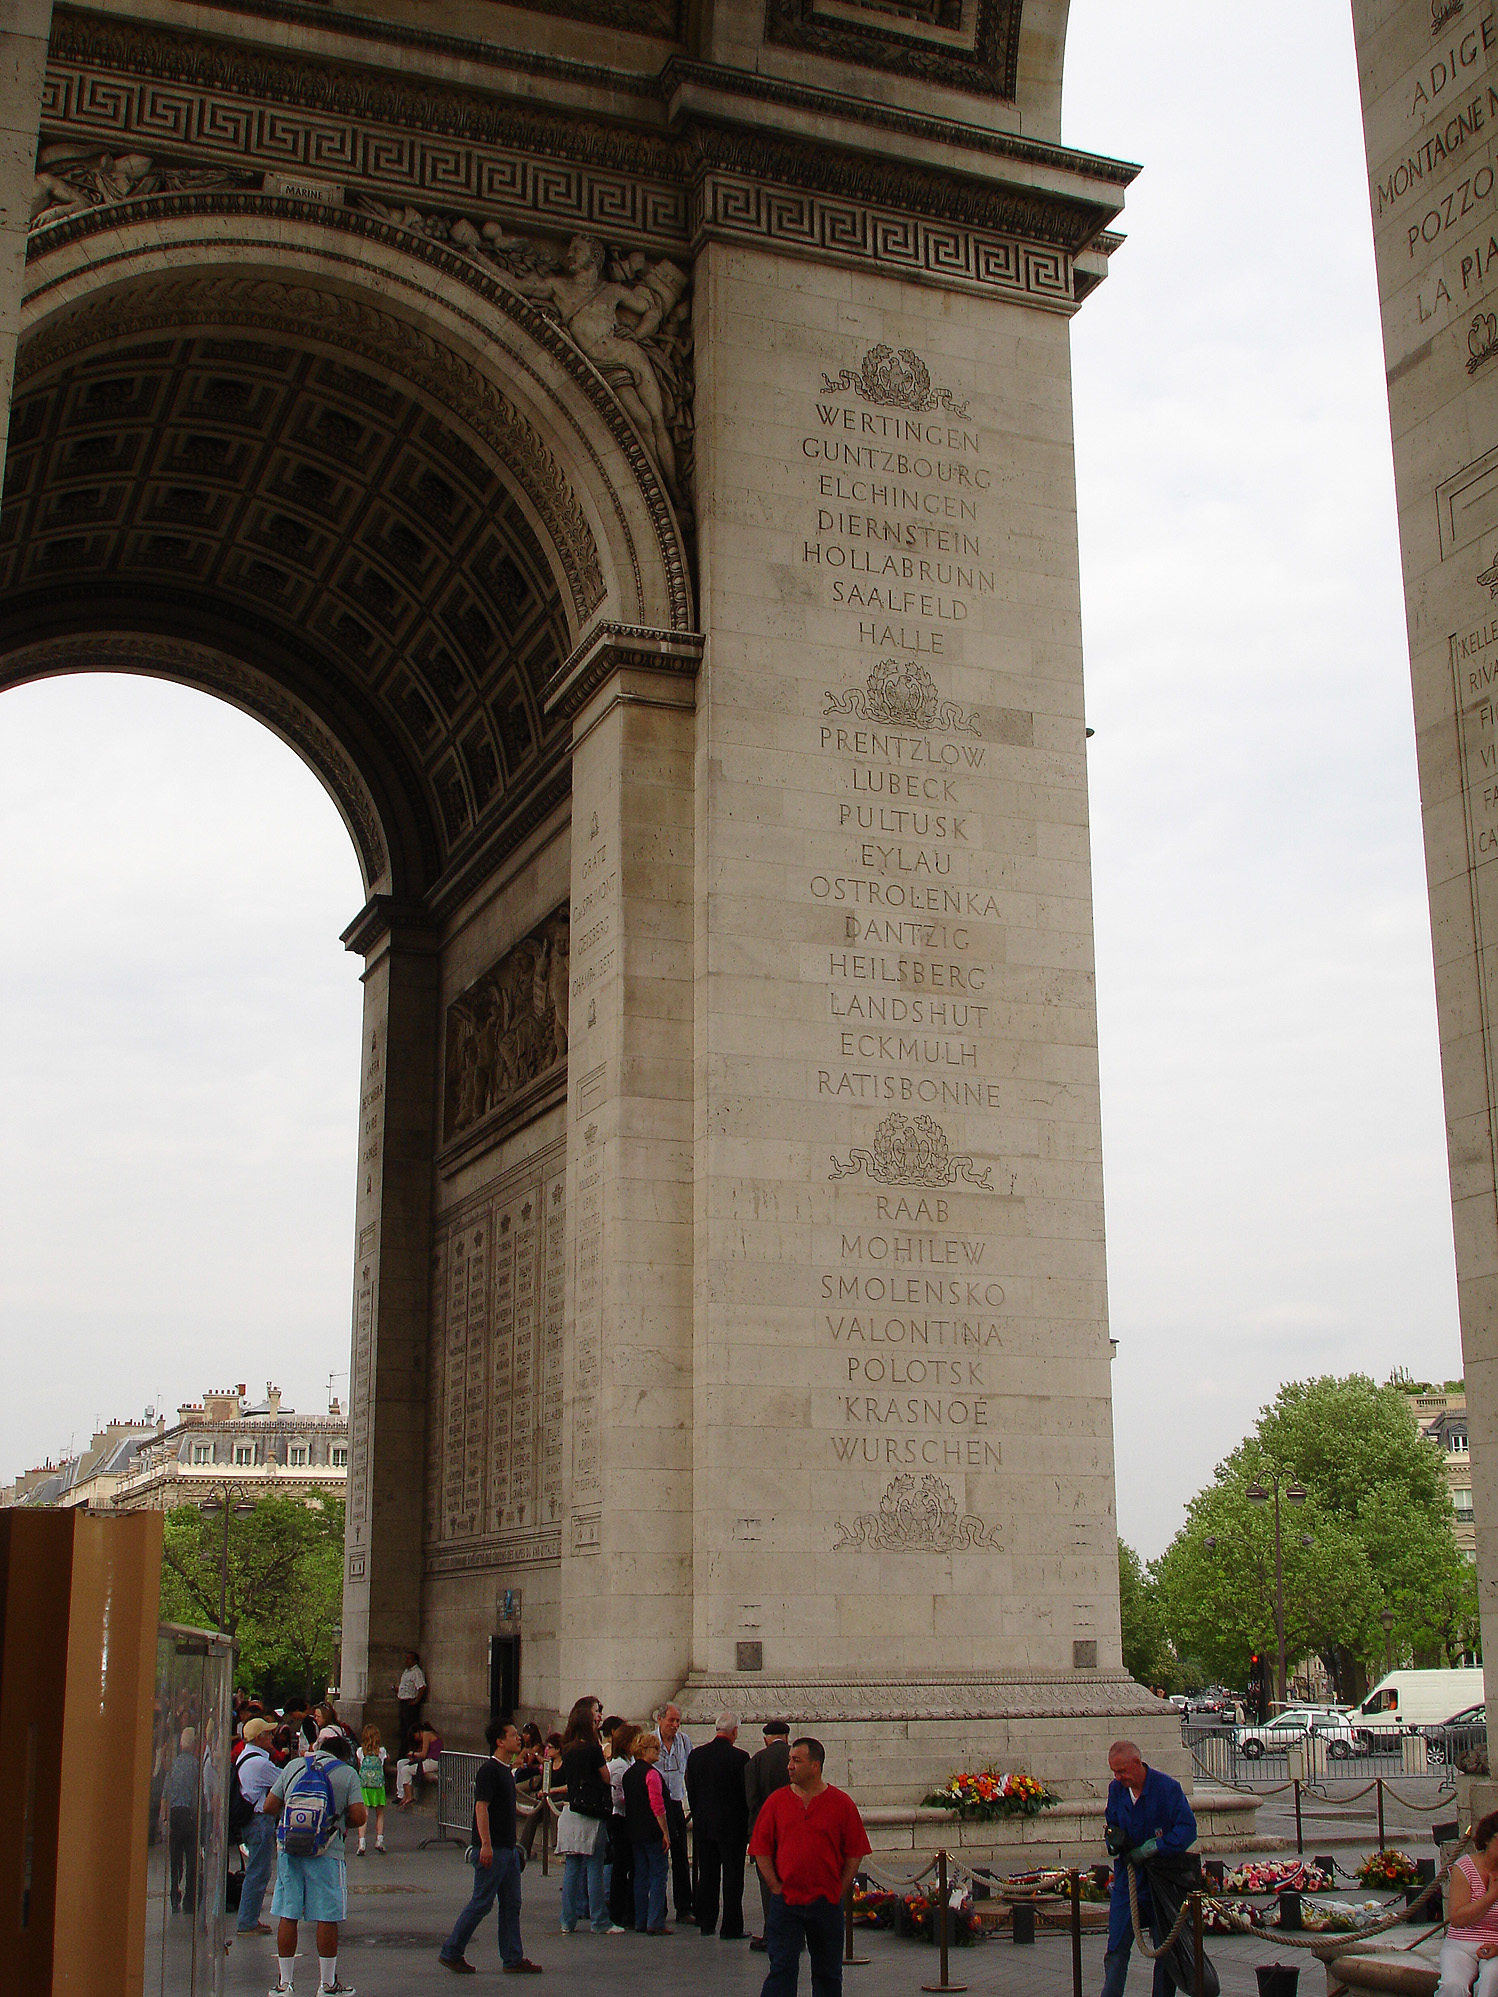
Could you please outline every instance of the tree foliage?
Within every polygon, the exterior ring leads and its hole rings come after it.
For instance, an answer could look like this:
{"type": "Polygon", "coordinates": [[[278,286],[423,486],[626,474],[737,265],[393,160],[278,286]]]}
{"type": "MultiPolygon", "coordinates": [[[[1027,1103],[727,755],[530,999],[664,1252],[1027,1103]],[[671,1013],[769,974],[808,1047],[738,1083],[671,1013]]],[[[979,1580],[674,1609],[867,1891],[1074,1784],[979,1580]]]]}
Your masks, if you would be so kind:
{"type": "Polygon", "coordinates": [[[1174,1666],[1164,1612],[1156,1586],[1133,1548],[1120,1538],[1118,1548],[1123,1667],[1140,1685],[1170,1687],[1174,1666]]]}
{"type": "MultiPolygon", "coordinates": [[[[279,1695],[294,1692],[311,1696],[332,1667],[334,1632],[340,1621],[344,1524],[344,1503],[331,1499],[310,1506],[292,1498],[262,1498],[246,1518],[229,1514],[224,1626],[237,1641],[236,1683],[247,1689],[279,1695]]],[[[168,1512],[164,1524],[161,1616],[166,1620],[207,1628],[218,1628],[225,1525],[223,1511],[207,1514],[187,1503],[168,1512]]]]}
{"type": "Polygon", "coordinates": [[[1242,1685],[1251,1650],[1272,1660],[1276,1650],[1273,1504],[1255,1505],[1246,1497],[1250,1484],[1280,1482],[1286,1649],[1291,1661],[1314,1652],[1323,1659],[1341,1698],[1360,1696],[1369,1670],[1381,1671],[1386,1646],[1381,1613],[1392,1609],[1395,1656],[1434,1664],[1450,1662],[1478,1645],[1475,1574],[1456,1549],[1441,1451],[1421,1435],[1401,1390],[1356,1375],[1288,1383],[1188,1508],[1185,1525],[1152,1569],[1169,1637],[1179,1653],[1193,1652],[1225,1683],[1242,1685]],[[1297,1477],[1308,1496],[1299,1508],[1286,1503],[1283,1493],[1297,1477]]]}

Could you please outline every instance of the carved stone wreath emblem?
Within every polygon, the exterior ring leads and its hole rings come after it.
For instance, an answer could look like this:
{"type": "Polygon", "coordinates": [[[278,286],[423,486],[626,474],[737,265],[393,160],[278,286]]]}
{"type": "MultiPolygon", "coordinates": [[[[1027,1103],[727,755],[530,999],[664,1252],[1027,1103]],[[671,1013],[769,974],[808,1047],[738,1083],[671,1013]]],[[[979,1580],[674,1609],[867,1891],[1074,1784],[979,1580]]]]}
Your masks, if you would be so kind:
{"type": "Polygon", "coordinates": [[[972,1154],[950,1155],[947,1135],[933,1119],[924,1115],[912,1118],[897,1111],[887,1116],[876,1129],[873,1149],[853,1148],[845,1162],[832,1155],[831,1179],[863,1175],[885,1184],[940,1186],[955,1184],[959,1179],[982,1189],[993,1191],[990,1166],[977,1173],[972,1154]]]}
{"type": "Polygon", "coordinates": [[[863,688],[846,688],[840,694],[826,689],[823,716],[846,715],[894,726],[978,735],[980,731],[971,713],[957,702],[942,700],[934,681],[920,662],[887,658],[874,665],[863,688]]]}
{"type": "Polygon", "coordinates": [[[892,1479],[881,1497],[877,1511],[856,1516],[850,1528],[839,1519],[833,1522],[840,1536],[832,1550],[878,1550],[937,1553],[999,1547],[1000,1531],[974,1515],[961,1514],[950,1486],[938,1476],[905,1474],[892,1479]]]}
{"type": "Polygon", "coordinates": [[[967,402],[958,402],[948,388],[933,388],[929,370],[923,360],[910,348],[895,350],[882,341],[866,353],[857,372],[844,367],[835,378],[823,373],[824,392],[831,394],[853,389],[863,400],[877,405],[927,412],[942,408],[956,418],[967,416],[967,402]]]}

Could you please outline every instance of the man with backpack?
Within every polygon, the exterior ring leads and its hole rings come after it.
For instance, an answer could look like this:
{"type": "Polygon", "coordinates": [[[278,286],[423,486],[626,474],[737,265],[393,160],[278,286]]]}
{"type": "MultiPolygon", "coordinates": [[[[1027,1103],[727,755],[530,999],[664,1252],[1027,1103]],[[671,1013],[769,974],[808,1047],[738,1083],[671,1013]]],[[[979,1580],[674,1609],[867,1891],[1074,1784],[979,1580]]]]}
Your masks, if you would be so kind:
{"type": "Polygon", "coordinates": [[[291,1997],[299,1920],[315,1921],[323,1997],[355,1997],[351,1987],[340,1981],[337,1967],[338,1927],[346,1915],[345,1829],[363,1826],[367,1816],[357,1771],[328,1750],[330,1742],[341,1737],[337,1728],[325,1728],[312,1748],[287,1764],[273,1783],[262,1808],[276,1823],[279,1849],[272,1913],[278,1920],[277,1948],[279,1977],[270,1997],[291,1997]]]}
{"type": "Polygon", "coordinates": [[[229,1830],[231,1843],[243,1843],[247,1854],[238,1910],[237,1935],[268,1934],[272,1931],[261,1919],[264,1898],[276,1856],[276,1825],[274,1817],[266,1814],[262,1806],[279,1772],[267,1749],[266,1740],[275,1733],[275,1722],[261,1716],[245,1721],[243,1747],[231,1767],[229,1830]]]}

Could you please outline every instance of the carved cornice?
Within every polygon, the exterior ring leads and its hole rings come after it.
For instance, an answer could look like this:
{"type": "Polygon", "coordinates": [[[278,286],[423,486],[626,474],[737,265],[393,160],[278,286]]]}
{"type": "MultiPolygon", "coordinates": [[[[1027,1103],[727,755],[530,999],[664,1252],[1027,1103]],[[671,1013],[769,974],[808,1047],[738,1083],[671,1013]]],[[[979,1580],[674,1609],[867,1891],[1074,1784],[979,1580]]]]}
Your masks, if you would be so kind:
{"type": "Polygon", "coordinates": [[[982,1670],[969,1673],[891,1674],[853,1679],[830,1674],[774,1675],[694,1672],[675,1698],[687,1720],[708,1718],[725,1709],[739,1713],[743,1726],[789,1715],[797,1722],[896,1722],[906,1720],[986,1721],[1098,1719],[1117,1717],[1159,1717],[1160,1705],[1123,1672],[1090,1670],[1073,1674],[982,1670]]]}
{"type": "Polygon", "coordinates": [[[591,631],[555,673],[546,693],[545,711],[573,719],[612,675],[624,669],[657,673],[676,679],[694,679],[700,665],[705,641],[700,634],[663,631],[608,622],[591,631]]]}
{"type": "Polygon", "coordinates": [[[375,894],[339,937],[347,951],[367,957],[388,936],[393,945],[433,956],[440,946],[429,915],[422,905],[405,902],[389,894],[375,894]]]}
{"type": "Polygon", "coordinates": [[[691,235],[686,192],[713,169],[982,230],[1014,234],[1073,253],[1096,235],[1121,205],[1109,192],[1094,200],[1035,187],[1035,168],[1122,190],[1136,169],[1069,150],[673,56],[648,88],[658,104],[689,82],[722,97],[722,113],[690,118],[671,136],[525,106],[431,83],[208,41],[164,29],[130,27],[60,10],[55,18],[43,129],[160,150],[175,147],[242,167],[319,174],[424,205],[448,203],[568,229],[584,225],[617,240],[677,248],[691,235]],[[731,98],[772,102],[788,110],[972,153],[1027,169],[1009,186],[840,146],[744,128],[730,113],[731,98]],[[267,127],[242,106],[270,102],[296,113],[267,127]],[[561,188],[552,185],[558,160],[578,169],[561,188]],[[101,80],[119,75],[137,80],[134,92],[101,80]]]}

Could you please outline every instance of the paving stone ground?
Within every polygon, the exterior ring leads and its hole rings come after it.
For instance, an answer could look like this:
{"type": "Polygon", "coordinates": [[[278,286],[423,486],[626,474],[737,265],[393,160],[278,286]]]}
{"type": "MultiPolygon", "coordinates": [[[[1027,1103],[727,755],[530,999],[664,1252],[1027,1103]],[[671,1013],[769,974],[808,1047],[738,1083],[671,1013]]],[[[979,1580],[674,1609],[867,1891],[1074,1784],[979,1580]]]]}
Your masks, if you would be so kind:
{"type": "MultiPolygon", "coordinates": [[[[500,1979],[494,1916],[490,1916],[468,1949],[478,1975],[456,1979],[438,1965],[435,1954],[468,1894],[470,1871],[456,1845],[418,1847],[432,1820],[390,1813],[388,1857],[349,1860],[350,1916],[340,1948],[340,1974],[364,1997],[416,1997],[449,1989],[528,1988],[562,1997],[759,1997],[767,1960],[741,1944],[706,1939],[689,1925],[662,1939],[560,1934],[560,1867],[543,1878],[538,1862],[525,1872],[522,1929],[527,1952],[544,1966],[545,1979],[500,1979]]],[[[1018,1947],[1005,1937],[952,1953],[952,1977],[976,1993],[1016,1997],[1072,1997],[1070,1937],[1042,1932],[1034,1947],[1018,1947]]],[[[911,1997],[937,1978],[937,1952],[925,1945],[860,1930],[856,1947],[870,1962],[844,1972],[846,1997],[911,1997]]],[[[1208,1945],[1226,1997],[1257,1997],[1256,1967],[1276,1961],[1300,1963],[1300,1997],[1321,1997],[1325,1976],[1315,1959],[1255,1938],[1213,1937],[1208,1945]]],[[[272,1937],[237,1940],[228,1956],[225,1997],[264,1997],[276,1977],[272,1937]]],[[[1096,1997],[1102,1982],[1103,1938],[1085,1936],[1083,1993],[1096,1997]]],[[[311,1935],[304,1931],[295,1987],[300,1997],[315,1997],[316,1971],[311,1935]]],[[[1129,1989],[1146,1997],[1151,1983],[1146,1964],[1135,1961],[1129,1989]]],[[[801,1990],[809,1996],[809,1976],[803,1959],[801,1990]]]]}

